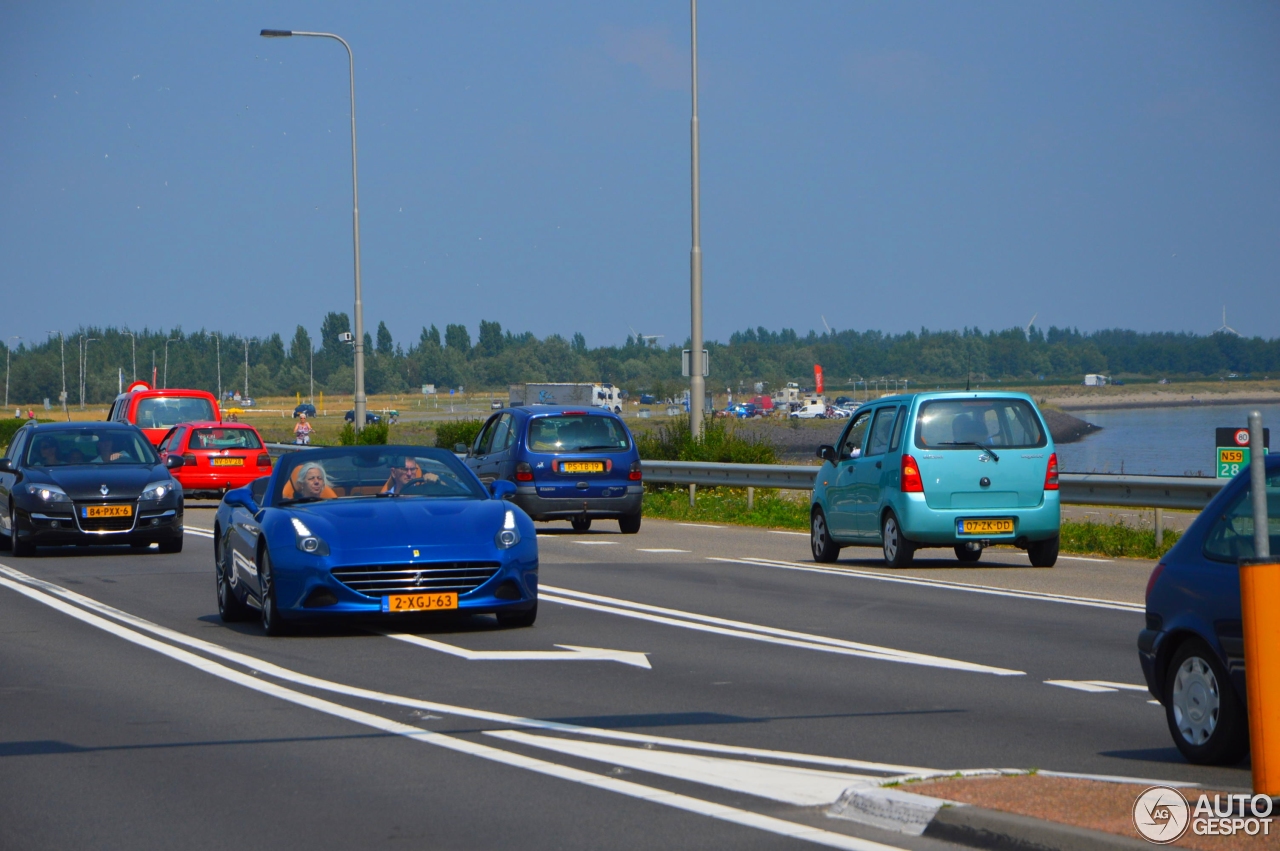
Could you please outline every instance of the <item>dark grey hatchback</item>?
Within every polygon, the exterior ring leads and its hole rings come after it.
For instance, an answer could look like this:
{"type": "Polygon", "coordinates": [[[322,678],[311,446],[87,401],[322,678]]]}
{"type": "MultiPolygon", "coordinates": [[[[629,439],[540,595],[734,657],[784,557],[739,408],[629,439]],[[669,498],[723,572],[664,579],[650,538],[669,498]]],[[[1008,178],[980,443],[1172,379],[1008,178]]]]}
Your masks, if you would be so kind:
{"type": "Polygon", "coordinates": [[[471,448],[461,444],[455,449],[466,452],[466,463],[486,485],[501,478],[516,484],[516,494],[509,499],[535,520],[568,520],[579,533],[588,530],[593,519],[616,519],[623,534],[638,533],[641,524],[643,491],[641,465],[637,448],[622,418],[607,410],[534,405],[510,408],[489,417],[471,448]]]}
{"type": "Polygon", "coordinates": [[[0,460],[0,502],[6,510],[0,516],[0,529],[9,539],[14,557],[33,555],[36,547],[75,544],[128,544],[141,549],[157,543],[162,552],[180,552],[183,544],[183,491],[168,469],[182,465],[181,456],[171,456],[163,463],[144,433],[132,425],[109,422],[38,424],[31,422],[19,429],[0,460]]]}

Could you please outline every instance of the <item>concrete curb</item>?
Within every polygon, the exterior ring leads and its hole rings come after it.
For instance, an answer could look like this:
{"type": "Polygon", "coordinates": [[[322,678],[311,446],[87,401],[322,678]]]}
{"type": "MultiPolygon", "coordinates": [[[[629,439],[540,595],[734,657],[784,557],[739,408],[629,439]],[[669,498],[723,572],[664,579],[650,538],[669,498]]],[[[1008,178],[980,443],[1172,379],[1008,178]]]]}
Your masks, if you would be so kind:
{"type": "Polygon", "coordinates": [[[879,786],[856,786],[847,789],[827,811],[829,817],[840,818],[883,829],[970,846],[1005,851],[1133,851],[1150,848],[1149,844],[1133,838],[997,811],[879,786]]]}

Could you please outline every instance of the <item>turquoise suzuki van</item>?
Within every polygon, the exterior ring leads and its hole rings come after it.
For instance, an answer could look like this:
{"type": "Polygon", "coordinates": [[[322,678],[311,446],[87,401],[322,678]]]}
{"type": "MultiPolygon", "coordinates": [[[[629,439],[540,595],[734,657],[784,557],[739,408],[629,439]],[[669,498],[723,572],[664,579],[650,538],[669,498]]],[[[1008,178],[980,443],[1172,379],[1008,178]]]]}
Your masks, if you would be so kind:
{"type": "Polygon", "coordinates": [[[907,394],[882,398],[859,407],[843,430],[837,446],[821,445],[817,454],[825,462],[817,475],[811,501],[811,546],[816,561],[833,563],[844,546],[880,546],[889,567],[909,565],[918,549],[951,546],[960,562],[977,562],[986,546],[1006,543],[1027,550],[1032,566],[1051,567],[1056,563],[1059,546],[1060,512],[1057,456],[1047,427],[1032,399],[1024,393],[966,391],[907,394]]]}

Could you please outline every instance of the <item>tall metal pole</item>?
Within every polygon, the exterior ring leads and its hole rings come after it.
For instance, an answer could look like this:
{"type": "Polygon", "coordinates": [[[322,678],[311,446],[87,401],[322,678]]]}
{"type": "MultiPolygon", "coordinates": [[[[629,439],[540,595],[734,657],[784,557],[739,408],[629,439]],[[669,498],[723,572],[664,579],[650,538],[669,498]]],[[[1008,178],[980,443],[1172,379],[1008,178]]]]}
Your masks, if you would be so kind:
{"type": "Polygon", "coordinates": [[[1250,455],[1250,482],[1252,497],[1252,513],[1254,525],[1254,559],[1264,560],[1271,558],[1268,519],[1268,504],[1266,487],[1264,426],[1261,411],[1253,410],[1248,416],[1250,455]]]}
{"type": "Polygon", "coordinates": [[[67,399],[65,369],[65,339],[61,331],[48,330],[46,334],[58,333],[60,338],[61,360],[62,384],[62,394],[60,400],[69,419],[69,412],[67,412],[67,399]]]}
{"type": "Polygon", "coordinates": [[[248,391],[249,369],[248,349],[249,345],[249,338],[244,338],[245,361],[244,366],[245,370],[244,377],[244,390],[242,400],[247,400],[249,397],[248,391]]]}
{"type": "Polygon", "coordinates": [[[208,336],[215,336],[216,346],[217,374],[217,395],[220,406],[222,403],[222,391],[220,367],[220,335],[215,332],[206,332],[208,336]]]}
{"type": "Polygon", "coordinates": [[[5,399],[4,404],[6,408],[9,402],[10,366],[10,356],[11,350],[9,341],[22,339],[20,335],[14,335],[9,337],[6,343],[6,371],[5,394],[5,399]]]}
{"type": "Polygon", "coordinates": [[[96,338],[84,338],[81,334],[80,371],[80,406],[83,411],[85,404],[86,378],[87,369],[87,351],[89,343],[99,340],[96,338]]]}
{"type": "Polygon", "coordinates": [[[166,340],[165,345],[164,371],[163,374],[163,387],[167,389],[167,374],[168,352],[168,347],[170,343],[176,341],[180,342],[183,338],[174,338],[166,340]]]}
{"type": "Polygon", "coordinates": [[[136,382],[136,335],[132,332],[120,332],[131,337],[132,351],[132,380],[136,382]]]}
{"type": "Polygon", "coordinates": [[[354,402],[354,427],[357,432],[364,428],[367,403],[365,392],[363,322],[361,279],[357,160],[355,92],[354,79],[354,60],[350,45],[337,34],[318,32],[273,30],[263,29],[259,35],[269,38],[298,36],[331,38],[341,43],[348,51],[350,84],[352,152],[354,269],[355,294],[354,313],[354,371],[355,375],[354,402]]]}
{"type": "Polygon", "coordinates": [[[310,404],[314,405],[314,349],[309,340],[310,364],[309,374],[310,382],[310,389],[309,398],[310,404]]]}
{"type": "Polygon", "coordinates": [[[691,0],[692,78],[691,158],[692,206],[691,291],[690,411],[691,434],[696,438],[701,435],[705,386],[702,357],[703,343],[702,312],[702,256],[700,244],[700,197],[698,94],[697,49],[697,0],[691,0]]]}

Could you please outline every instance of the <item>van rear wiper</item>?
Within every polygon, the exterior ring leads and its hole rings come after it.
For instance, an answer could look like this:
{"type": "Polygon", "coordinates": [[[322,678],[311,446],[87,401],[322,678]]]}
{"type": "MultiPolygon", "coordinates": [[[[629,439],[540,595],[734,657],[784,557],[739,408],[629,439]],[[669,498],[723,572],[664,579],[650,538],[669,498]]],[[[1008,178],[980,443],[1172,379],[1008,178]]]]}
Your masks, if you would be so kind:
{"type": "Polygon", "coordinates": [[[612,445],[590,445],[578,447],[572,450],[565,450],[568,451],[587,451],[596,450],[619,449],[619,447],[611,444],[612,445]]]}
{"type": "Polygon", "coordinates": [[[992,448],[986,445],[974,442],[942,442],[936,445],[949,446],[969,446],[977,448],[988,453],[994,461],[999,462],[999,457],[992,448]]]}

